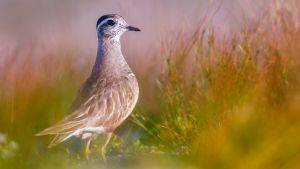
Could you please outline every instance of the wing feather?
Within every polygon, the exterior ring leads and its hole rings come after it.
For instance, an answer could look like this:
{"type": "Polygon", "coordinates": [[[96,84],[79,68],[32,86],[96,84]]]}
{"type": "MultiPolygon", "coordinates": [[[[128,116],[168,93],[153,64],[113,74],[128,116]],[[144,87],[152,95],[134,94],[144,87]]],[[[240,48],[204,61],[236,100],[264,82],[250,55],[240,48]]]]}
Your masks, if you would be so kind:
{"type": "Polygon", "coordinates": [[[137,100],[137,95],[136,99],[132,99],[133,95],[138,93],[134,93],[137,86],[132,85],[131,81],[126,78],[113,83],[106,83],[95,84],[93,80],[89,79],[85,82],[73,104],[73,109],[75,108],[74,112],[66,118],[57,124],[53,126],[48,128],[37,134],[38,136],[45,135],[55,135],[55,136],[49,146],[51,147],[64,141],[70,137],[73,136],[76,131],[86,127],[98,127],[100,126],[113,131],[131,112],[137,100]],[[101,87],[97,87],[97,85],[101,85],[101,87]]]}

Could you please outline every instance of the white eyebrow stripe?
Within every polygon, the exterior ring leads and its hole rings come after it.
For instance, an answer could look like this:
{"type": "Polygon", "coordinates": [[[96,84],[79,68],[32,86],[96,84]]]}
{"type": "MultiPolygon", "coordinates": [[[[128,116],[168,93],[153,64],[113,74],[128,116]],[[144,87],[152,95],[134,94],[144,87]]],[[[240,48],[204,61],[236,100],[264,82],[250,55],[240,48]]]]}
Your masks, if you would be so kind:
{"type": "Polygon", "coordinates": [[[109,20],[112,20],[112,18],[108,18],[106,19],[101,22],[99,22],[101,23],[97,26],[100,27],[104,24],[109,20]]]}

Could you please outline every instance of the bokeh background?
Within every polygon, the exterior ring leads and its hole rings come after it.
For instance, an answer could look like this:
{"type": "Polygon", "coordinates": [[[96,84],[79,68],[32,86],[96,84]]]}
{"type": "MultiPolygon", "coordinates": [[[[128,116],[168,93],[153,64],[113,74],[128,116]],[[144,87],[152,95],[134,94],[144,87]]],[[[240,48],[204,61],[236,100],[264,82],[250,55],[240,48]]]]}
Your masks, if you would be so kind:
{"type": "Polygon", "coordinates": [[[102,14],[115,13],[122,15],[130,24],[141,28],[141,33],[128,33],[122,37],[122,48],[127,61],[136,74],[139,81],[141,94],[137,107],[128,121],[120,127],[119,137],[115,137],[110,145],[108,153],[109,164],[105,167],[116,168],[296,168],[300,168],[300,92],[299,88],[300,18],[300,2],[296,0],[191,0],[187,1],[175,0],[130,0],[98,1],[20,0],[0,0],[0,168],[100,168],[103,164],[96,153],[101,141],[95,141],[93,157],[90,161],[85,160],[81,149],[82,145],[75,139],[52,149],[47,149],[47,145],[50,141],[50,137],[34,137],[35,133],[55,123],[68,114],[68,110],[82,82],[88,77],[96,55],[96,21],[102,14]]]}

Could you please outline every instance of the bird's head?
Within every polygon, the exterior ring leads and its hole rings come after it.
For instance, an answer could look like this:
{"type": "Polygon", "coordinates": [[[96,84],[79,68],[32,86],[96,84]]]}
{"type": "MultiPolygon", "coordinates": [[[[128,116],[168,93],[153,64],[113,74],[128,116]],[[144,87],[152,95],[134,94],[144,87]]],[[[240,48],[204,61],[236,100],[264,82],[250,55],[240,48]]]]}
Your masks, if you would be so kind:
{"type": "Polygon", "coordinates": [[[98,38],[103,38],[120,39],[121,35],[126,32],[129,31],[140,31],[140,29],[129,25],[126,22],[120,15],[114,14],[107,14],[109,15],[104,15],[99,18],[97,22],[96,28],[97,30],[98,38]]]}

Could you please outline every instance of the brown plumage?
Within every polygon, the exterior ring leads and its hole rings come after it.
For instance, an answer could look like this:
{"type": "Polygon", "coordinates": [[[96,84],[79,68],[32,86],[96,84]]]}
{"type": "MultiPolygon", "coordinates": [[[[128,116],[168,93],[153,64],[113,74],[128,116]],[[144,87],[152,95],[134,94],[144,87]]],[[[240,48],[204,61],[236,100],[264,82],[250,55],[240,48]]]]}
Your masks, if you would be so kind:
{"type": "Polygon", "coordinates": [[[77,136],[87,141],[87,146],[86,153],[88,153],[91,140],[99,134],[104,134],[105,138],[105,142],[102,150],[104,156],[105,147],[114,131],[131,113],[138,99],[139,90],[137,80],[122,55],[120,43],[120,36],[125,32],[131,30],[138,31],[139,29],[129,26],[120,15],[104,15],[97,21],[98,46],[97,57],[91,75],[82,86],[73,104],[70,115],[60,122],[53,126],[44,130],[36,135],[38,136],[47,135],[55,135],[49,146],[50,147],[54,146],[68,139],[73,136],[77,136]]]}

